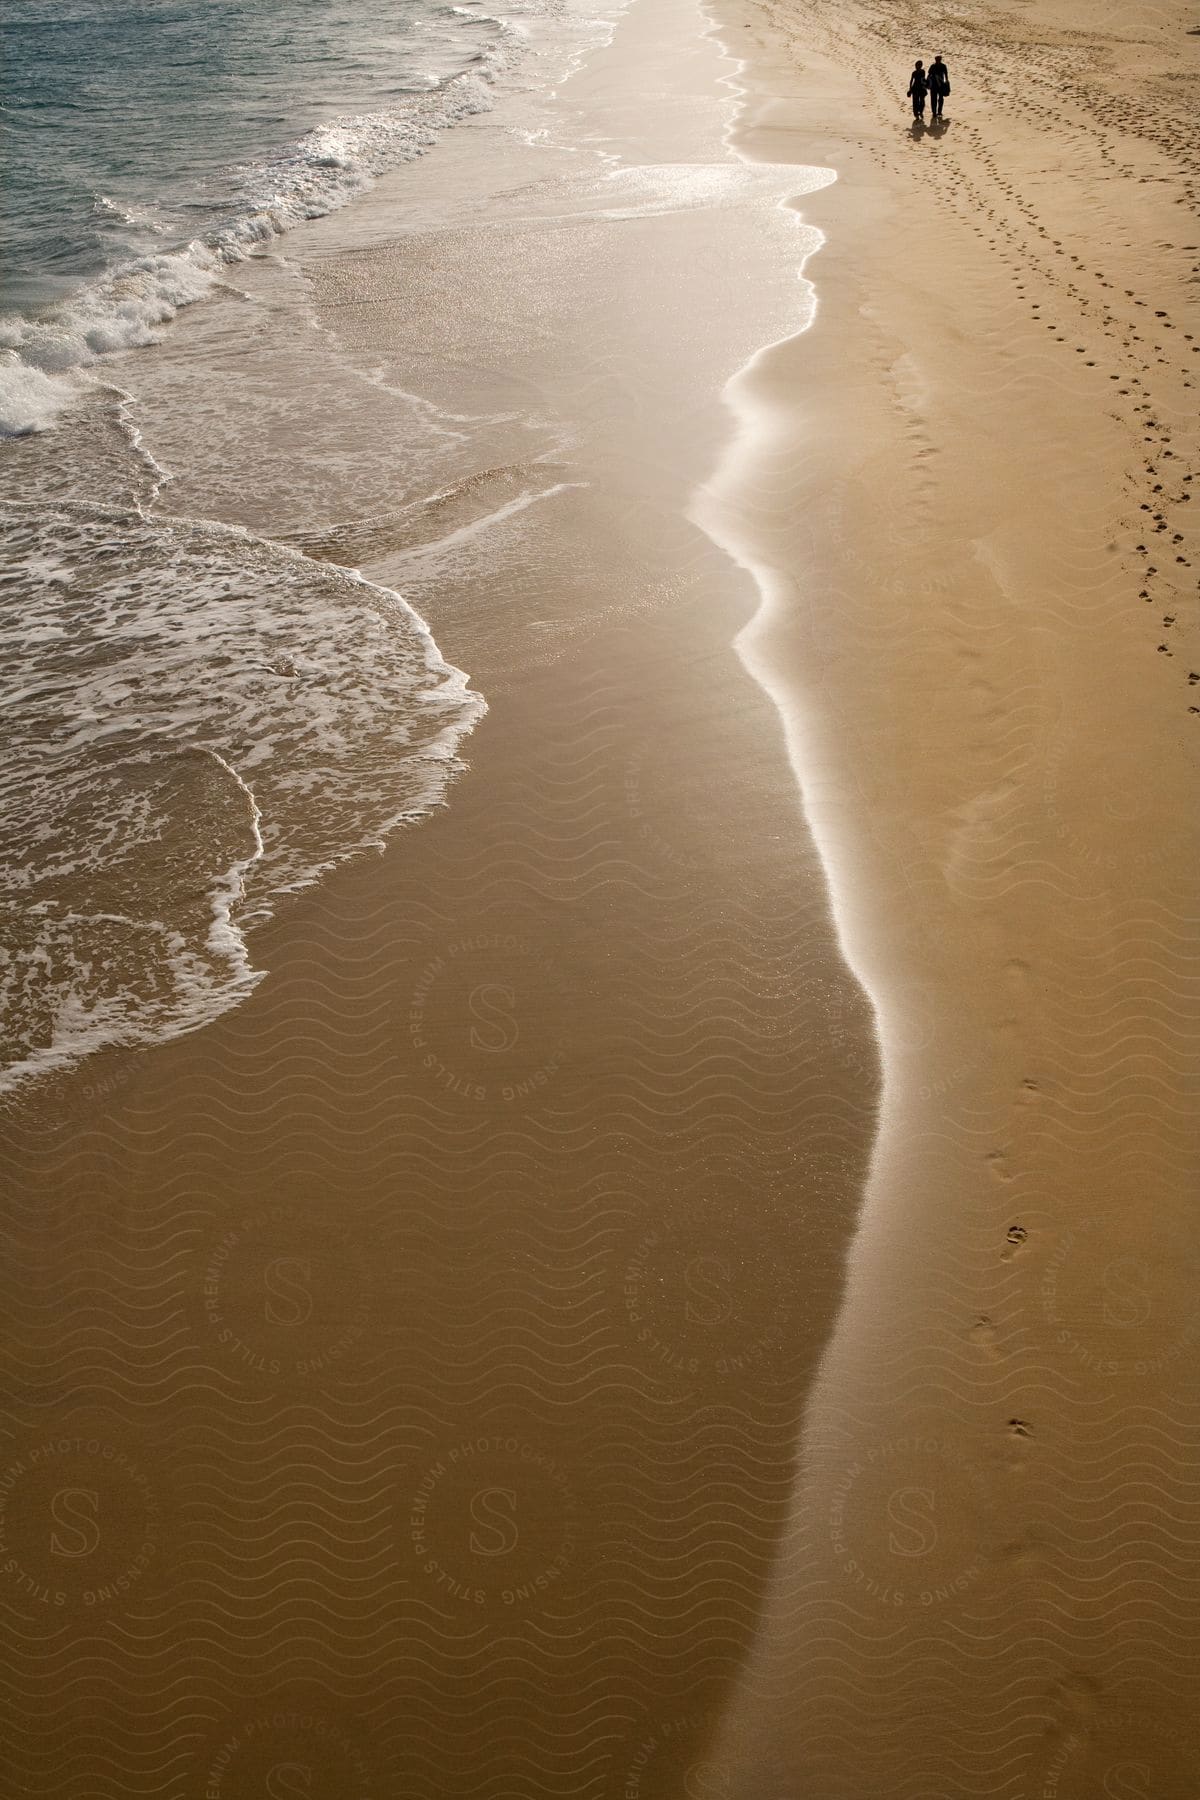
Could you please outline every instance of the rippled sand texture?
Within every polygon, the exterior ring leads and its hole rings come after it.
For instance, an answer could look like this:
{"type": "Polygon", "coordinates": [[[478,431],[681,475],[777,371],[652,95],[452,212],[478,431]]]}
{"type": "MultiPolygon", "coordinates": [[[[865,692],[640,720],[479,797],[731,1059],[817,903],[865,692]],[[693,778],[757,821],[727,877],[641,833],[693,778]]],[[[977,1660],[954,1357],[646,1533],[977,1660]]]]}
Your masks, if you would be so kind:
{"type": "Polygon", "coordinates": [[[874,1129],[879,1077],[868,1003],[837,953],[824,873],[804,825],[777,711],[730,648],[757,604],[753,584],[684,514],[731,429],[720,388],[754,350],[808,317],[799,264],[813,240],[776,202],[821,180],[797,169],[731,182],[716,80],[731,69],[684,4],[640,16],[563,100],[555,141],[533,147],[485,122],[288,251],[301,261],[239,268],[242,293],[194,310],[165,346],[126,371],[145,444],[172,474],[162,508],[278,532],[409,596],[490,704],[445,810],[296,900],[248,940],[263,979],[239,1011],[140,1059],[111,1052],[7,1125],[6,1309],[10,1411],[0,1466],[0,1580],[13,1789],[46,1795],[226,1800],[703,1793],[707,1747],[750,1642],[788,1503],[802,1399],[833,1322],[874,1129]],[[415,392],[444,420],[438,492],[419,487],[408,456],[415,392]],[[642,169],[607,183],[601,150],[642,169]],[[346,253],[351,225],[376,247],[346,253]]]}
{"type": "Polygon", "coordinates": [[[807,1412],[795,1498],[759,1639],[732,1720],[756,1752],[729,1751],[733,1793],[900,1799],[949,1794],[1071,1800],[1118,1794],[1188,1800],[1200,1770],[1197,1221],[1194,1121],[1196,1033],[1195,824],[1197,357],[1196,104],[1198,49],[1183,8],[1027,6],[948,13],[911,5],[818,3],[803,18],[772,5],[754,14],[764,55],[744,142],[762,157],[802,156],[838,167],[838,185],[804,203],[830,240],[810,267],[822,305],[812,333],[763,357],[737,390],[748,435],[719,495],[726,538],[763,569],[772,597],[745,651],[783,706],[833,883],[849,957],[879,1005],[884,1056],[883,1122],[843,1313],[807,1412]],[[902,92],[914,57],[942,50],[953,74],[944,132],[912,131],[902,92]]]}

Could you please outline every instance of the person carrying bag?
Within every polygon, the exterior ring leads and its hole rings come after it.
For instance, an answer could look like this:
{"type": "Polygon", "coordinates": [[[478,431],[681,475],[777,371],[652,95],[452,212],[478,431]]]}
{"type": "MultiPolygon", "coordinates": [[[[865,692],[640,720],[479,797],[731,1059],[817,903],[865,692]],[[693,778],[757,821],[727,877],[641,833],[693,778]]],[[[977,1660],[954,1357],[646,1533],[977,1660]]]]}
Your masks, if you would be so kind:
{"type": "Polygon", "coordinates": [[[950,94],[950,83],[947,66],[939,52],[930,67],[927,76],[927,81],[931,103],[931,114],[933,118],[940,118],[943,112],[944,98],[950,94]]]}

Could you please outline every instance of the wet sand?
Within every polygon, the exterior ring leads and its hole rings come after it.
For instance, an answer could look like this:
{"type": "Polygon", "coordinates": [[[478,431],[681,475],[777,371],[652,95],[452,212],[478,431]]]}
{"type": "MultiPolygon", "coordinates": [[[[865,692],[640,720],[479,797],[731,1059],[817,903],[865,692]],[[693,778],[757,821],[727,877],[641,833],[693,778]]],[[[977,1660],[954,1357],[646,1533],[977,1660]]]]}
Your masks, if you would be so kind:
{"type": "Polygon", "coordinates": [[[849,960],[878,1006],[884,1062],[882,1123],[838,1326],[809,1401],[786,1543],[730,1731],[759,1747],[748,1760],[731,1746],[732,1793],[760,1796],[781,1767],[804,1795],[1189,1795],[1195,1784],[1198,1353],[1195,1136],[1195,885],[1196,441],[1194,136],[1182,122],[1199,73],[1181,9],[985,8],[969,27],[916,6],[845,8],[806,8],[802,43],[787,11],[756,12],[767,56],[741,142],[756,155],[804,154],[838,167],[839,183],[804,203],[829,240],[812,266],[822,306],[813,332],[762,356],[736,390],[747,434],[719,500],[725,536],[769,590],[744,652],[786,716],[849,960]],[[904,125],[897,72],[941,49],[955,82],[942,133],[904,125]]]}
{"type": "MultiPolygon", "coordinates": [[[[366,204],[370,247],[314,225],[296,260],[340,355],[433,400],[489,419],[464,450],[459,480],[417,514],[375,497],[299,532],[310,551],[403,588],[488,699],[448,805],[378,857],[342,869],[252,940],[268,976],[238,1012],[145,1056],[112,1054],[9,1122],[8,1431],[2,1557],[17,1791],[240,1799],[259,1794],[1061,1798],[1192,1792],[1196,1423],[1195,1220],[1187,1207],[1193,532],[1183,147],[1163,105],[1099,116],[1094,55],[1038,9],[1054,77],[1012,96],[1030,15],[944,37],[964,116],[934,142],[909,136],[899,96],[916,14],[809,8],[803,45],[788,14],[730,8],[723,32],[752,59],[738,72],[685,5],[631,17],[564,95],[563,122],[649,162],[727,160],[714,101],[750,91],[737,142],[745,156],[839,171],[796,206],[828,239],[805,267],[820,310],[810,331],[799,263],[816,241],[771,203],[598,216],[562,173],[575,153],[566,133],[534,170],[517,140],[493,140],[503,201],[469,218],[478,177],[470,126],[366,204]],[[516,419],[544,416],[535,468],[516,419]],[[444,552],[487,535],[447,583],[444,552]]],[[[146,439],[181,471],[172,504],[217,511],[218,458],[187,465],[169,395],[187,373],[152,365],[142,379],[146,439]]],[[[1172,8],[1155,10],[1174,69],[1193,53],[1172,8]]],[[[388,446],[364,409],[362,451],[381,487],[388,446]]]]}
{"type": "MultiPolygon", "coordinates": [[[[573,147],[581,119],[629,161],[729,166],[719,85],[734,69],[686,4],[629,23],[563,97],[562,149],[494,135],[486,195],[469,126],[354,210],[355,249],[339,217],[288,243],[290,263],[238,270],[266,323],[237,365],[269,388],[271,306],[302,265],[314,327],[374,383],[355,390],[370,503],[347,515],[343,459],[332,520],[301,519],[304,547],[404,589],[489,703],[444,810],[328,880],[250,942],[266,977],[247,1003],[205,1031],[141,1057],[104,1056],[12,1128],[6,1160],[20,1178],[8,1299],[20,1398],[5,1451],[14,1476],[6,1530],[18,1769],[31,1791],[233,1797],[667,1793],[693,1776],[751,1640],[786,1508],[801,1401],[832,1326],[874,1129],[879,1073],[869,1005],[837,950],[824,871],[806,829],[777,711],[731,647],[758,603],[753,582],[685,515],[732,429],[721,388],[756,348],[807,317],[803,230],[776,200],[810,182],[785,169],[761,204],[694,208],[688,174],[641,177],[595,199],[604,164],[573,147]],[[385,493],[392,446],[375,422],[392,386],[476,419],[437,499],[385,493]]],[[[267,529],[301,488],[304,390],[280,397],[291,426],[237,495],[220,463],[240,417],[210,396],[204,431],[191,407],[245,331],[234,295],[196,315],[186,360],[168,344],[132,369],[145,443],[175,475],[163,504],[267,529]]]]}

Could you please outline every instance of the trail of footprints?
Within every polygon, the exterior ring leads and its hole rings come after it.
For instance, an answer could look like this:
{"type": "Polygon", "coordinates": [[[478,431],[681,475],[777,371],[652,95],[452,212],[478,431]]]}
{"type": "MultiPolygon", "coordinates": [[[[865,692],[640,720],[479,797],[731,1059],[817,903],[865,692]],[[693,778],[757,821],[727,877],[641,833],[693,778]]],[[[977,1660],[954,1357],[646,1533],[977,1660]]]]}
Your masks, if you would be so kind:
{"type": "MultiPolygon", "coordinates": [[[[950,118],[932,153],[915,157],[907,120],[893,148],[870,138],[857,140],[858,148],[889,170],[921,185],[987,246],[1031,323],[1108,384],[1109,411],[1140,445],[1140,466],[1130,468],[1129,558],[1139,601],[1153,609],[1157,655],[1173,661],[1178,630],[1185,621],[1194,625],[1197,594],[1192,502],[1196,459],[1195,430],[1179,448],[1162,391],[1164,377],[1195,393],[1200,343],[1162,305],[1087,262],[1045,220],[992,150],[985,125],[950,118]]],[[[1096,203],[1106,207],[1126,183],[1175,185],[1175,203],[1195,211],[1200,192],[1200,145],[1185,117],[1156,97],[1150,108],[1135,94],[1115,95],[1081,68],[1081,42],[1029,47],[988,34],[983,56],[979,29],[966,36],[940,19],[936,30],[951,65],[970,70],[971,93],[982,97],[981,116],[997,104],[1027,120],[1030,135],[1041,133],[1054,157],[1101,168],[1096,203]]],[[[909,12],[875,0],[869,31],[879,48],[873,58],[862,55],[862,39],[845,33],[834,5],[825,0],[813,10],[831,56],[857,74],[889,132],[895,123],[897,87],[911,58],[914,30],[909,12]]],[[[1109,235],[1115,256],[1161,268],[1170,257],[1185,289],[1200,284],[1200,242],[1139,241],[1126,207],[1124,239],[1109,235]]],[[[1185,670],[1184,693],[1200,684],[1200,670],[1185,670]]],[[[1098,62],[1103,46],[1084,44],[1098,62]]],[[[1187,712],[1200,717],[1200,704],[1188,702],[1187,712]]]]}

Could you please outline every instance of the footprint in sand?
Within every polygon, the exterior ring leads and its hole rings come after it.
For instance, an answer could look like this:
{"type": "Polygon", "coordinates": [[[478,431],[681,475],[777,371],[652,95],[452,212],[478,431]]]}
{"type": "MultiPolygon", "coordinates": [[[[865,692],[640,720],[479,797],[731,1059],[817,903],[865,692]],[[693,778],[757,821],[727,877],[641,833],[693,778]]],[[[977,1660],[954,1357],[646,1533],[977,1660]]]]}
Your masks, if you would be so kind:
{"type": "Polygon", "coordinates": [[[1019,1224],[1013,1224],[1005,1231],[1006,1247],[1001,1253],[1001,1260],[1008,1261],[1021,1251],[1028,1240],[1029,1234],[1028,1229],[1019,1224]]]}

